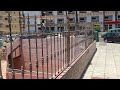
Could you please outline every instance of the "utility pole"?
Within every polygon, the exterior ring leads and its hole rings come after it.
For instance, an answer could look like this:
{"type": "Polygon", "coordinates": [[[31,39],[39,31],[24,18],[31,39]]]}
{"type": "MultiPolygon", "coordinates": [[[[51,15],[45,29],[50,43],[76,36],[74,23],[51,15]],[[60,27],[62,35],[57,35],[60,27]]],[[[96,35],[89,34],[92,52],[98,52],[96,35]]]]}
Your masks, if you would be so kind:
{"type": "Polygon", "coordinates": [[[117,28],[117,23],[118,11],[115,11],[115,28],[117,28]]]}
{"type": "Polygon", "coordinates": [[[78,15],[77,11],[75,11],[76,17],[76,23],[75,28],[76,26],[75,30],[79,29],[78,28],[78,15]]]}
{"type": "Polygon", "coordinates": [[[105,32],[105,11],[103,11],[103,32],[105,32]]]}
{"type": "Polygon", "coordinates": [[[78,14],[76,10],[76,23],[78,23],[78,14]]]}

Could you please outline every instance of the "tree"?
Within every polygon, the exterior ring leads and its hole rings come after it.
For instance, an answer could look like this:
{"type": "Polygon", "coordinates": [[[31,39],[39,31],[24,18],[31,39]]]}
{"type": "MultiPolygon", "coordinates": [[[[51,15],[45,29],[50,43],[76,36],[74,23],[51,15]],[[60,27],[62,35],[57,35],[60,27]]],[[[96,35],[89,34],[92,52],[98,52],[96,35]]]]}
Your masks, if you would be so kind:
{"type": "Polygon", "coordinates": [[[96,31],[100,31],[100,25],[94,25],[94,30],[96,31]]]}

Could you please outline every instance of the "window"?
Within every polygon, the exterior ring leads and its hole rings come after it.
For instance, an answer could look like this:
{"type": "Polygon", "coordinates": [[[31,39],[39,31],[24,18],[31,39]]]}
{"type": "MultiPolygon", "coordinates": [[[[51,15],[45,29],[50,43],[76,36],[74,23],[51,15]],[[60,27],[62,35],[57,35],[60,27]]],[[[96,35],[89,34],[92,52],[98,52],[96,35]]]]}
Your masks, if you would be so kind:
{"type": "Polygon", "coordinates": [[[112,21],[113,16],[111,15],[109,16],[105,16],[104,19],[106,21],[112,21]]]}
{"type": "Polygon", "coordinates": [[[86,13],[88,11],[79,11],[79,13],[86,13]]]}
{"type": "Polygon", "coordinates": [[[120,20],[120,15],[118,15],[118,20],[120,20]]]}
{"type": "Polygon", "coordinates": [[[58,27],[58,31],[62,31],[60,32],[64,31],[64,27],[58,27]]]}
{"type": "Polygon", "coordinates": [[[118,24],[118,28],[120,28],[120,24],[118,24]]]}
{"type": "Polygon", "coordinates": [[[86,22],[86,17],[80,17],[79,20],[80,18],[80,22],[86,22]]]}
{"type": "Polygon", "coordinates": [[[42,19],[42,23],[45,23],[45,19],[42,19]]]}
{"type": "Polygon", "coordinates": [[[44,15],[45,17],[45,13],[47,12],[43,11],[41,12],[43,17],[44,15]]]}
{"type": "Polygon", "coordinates": [[[5,18],[5,20],[8,20],[8,18],[5,18]]]}
{"type": "Polygon", "coordinates": [[[108,31],[108,25],[104,25],[106,31],[107,29],[108,31]]]}
{"type": "Polygon", "coordinates": [[[46,15],[53,15],[53,11],[48,11],[47,10],[46,15]]]}
{"type": "Polygon", "coordinates": [[[49,23],[54,23],[54,20],[49,20],[49,23]]]}
{"type": "Polygon", "coordinates": [[[73,11],[68,11],[68,14],[75,14],[75,12],[73,11]]]}
{"type": "Polygon", "coordinates": [[[8,26],[10,25],[6,25],[6,28],[10,27],[8,26]]]}
{"type": "Polygon", "coordinates": [[[109,29],[112,29],[112,25],[109,25],[109,29]]]}
{"type": "Polygon", "coordinates": [[[64,31],[64,27],[60,27],[61,31],[64,31]]]}
{"type": "Polygon", "coordinates": [[[75,30],[75,26],[70,26],[70,30],[73,31],[75,30]]]}
{"type": "Polygon", "coordinates": [[[69,18],[70,23],[75,23],[75,18],[69,18]]]}
{"type": "Polygon", "coordinates": [[[63,15],[65,13],[62,11],[57,11],[57,15],[63,15]]]}
{"type": "Polygon", "coordinates": [[[57,23],[64,23],[64,19],[57,19],[57,23]]]}
{"type": "Polygon", "coordinates": [[[99,16],[94,16],[92,17],[91,18],[91,22],[99,22],[99,16]]]}
{"type": "Polygon", "coordinates": [[[54,27],[51,27],[51,31],[54,31],[54,27]]]}

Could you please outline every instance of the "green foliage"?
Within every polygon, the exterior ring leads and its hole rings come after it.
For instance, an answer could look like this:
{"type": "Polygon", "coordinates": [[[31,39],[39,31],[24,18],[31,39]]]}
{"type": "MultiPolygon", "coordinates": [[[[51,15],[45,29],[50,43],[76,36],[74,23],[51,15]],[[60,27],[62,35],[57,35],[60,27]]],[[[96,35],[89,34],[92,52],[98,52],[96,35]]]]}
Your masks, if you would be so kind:
{"type": "Polygon", "coordinates": [[[100,25],[95,25],[94,28],[95,31],[100,31],[100,25]]]}

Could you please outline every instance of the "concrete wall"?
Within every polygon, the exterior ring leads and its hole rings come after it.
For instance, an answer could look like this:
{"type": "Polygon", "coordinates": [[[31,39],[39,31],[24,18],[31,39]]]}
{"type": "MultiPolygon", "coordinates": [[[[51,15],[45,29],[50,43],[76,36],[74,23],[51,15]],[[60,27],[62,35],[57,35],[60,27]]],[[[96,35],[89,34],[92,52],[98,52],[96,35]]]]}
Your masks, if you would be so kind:
{"type": "Polygon", "coordinates": [[[91,60],[91,59],[93,56],[96,50],[96,42],[95,42],[89,46],[78,58],[75,62],[74,62],[64,71],[55,79],[80,79],[80,78],[83,74],[84,71],[88,65],[88,64],[91,60]]]}

